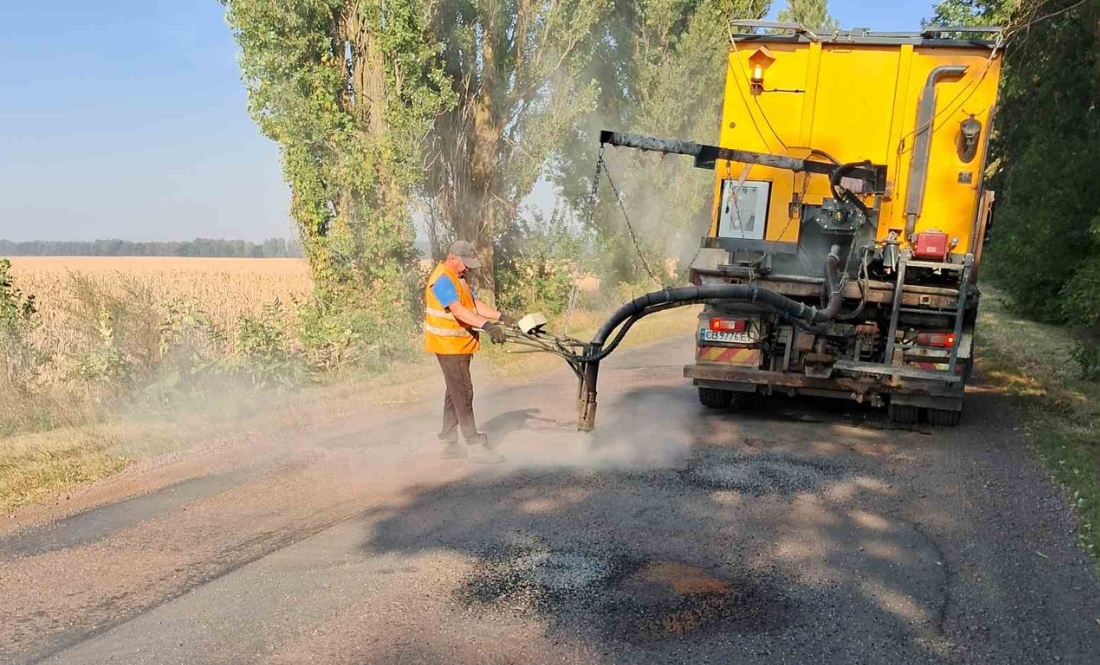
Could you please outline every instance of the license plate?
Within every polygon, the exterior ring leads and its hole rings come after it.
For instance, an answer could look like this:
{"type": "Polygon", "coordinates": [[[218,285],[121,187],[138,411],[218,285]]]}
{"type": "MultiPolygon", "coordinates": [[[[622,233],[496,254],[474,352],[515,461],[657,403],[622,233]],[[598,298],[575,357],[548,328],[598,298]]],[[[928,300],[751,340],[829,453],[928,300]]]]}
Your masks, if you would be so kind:
{"type": "Polygon", "coordinates": [[[749,332],[734,332],[716,331],[705,329],[700,331],[700,342],[707,342],[730,343],[741,344],[753,344],[754,340],[749,332]]]}

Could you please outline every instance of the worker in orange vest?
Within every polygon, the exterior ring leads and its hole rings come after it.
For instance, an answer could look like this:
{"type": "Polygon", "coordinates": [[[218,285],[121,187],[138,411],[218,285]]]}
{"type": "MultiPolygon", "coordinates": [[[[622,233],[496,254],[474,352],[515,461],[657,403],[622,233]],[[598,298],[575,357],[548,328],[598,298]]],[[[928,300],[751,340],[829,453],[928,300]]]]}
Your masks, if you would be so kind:
{"type": "Polygon", "coordinates": [[[470,371],[472,355],[480,348],[480,331],[485,332],[496,345],[506,342],[505,326],[515,326],[515,320],[478,300],[474,291],[464,277],[468,270],[482,267],[470,242],[457,241],[451,245],[447,257],[431,272],[425,291],[425,309],[424,330],[426,351],[435,354],[442,370],[446,386],[442,428],[438,437],[444,445],[443,457],[448,458],[467,458],[467,451],[459,445],[457,428],[461,429],[464,442],[481,462],[501,462],[504,458],[490,448],[486,435],[478,432],[473,412],[473,388],[470,371]]]}

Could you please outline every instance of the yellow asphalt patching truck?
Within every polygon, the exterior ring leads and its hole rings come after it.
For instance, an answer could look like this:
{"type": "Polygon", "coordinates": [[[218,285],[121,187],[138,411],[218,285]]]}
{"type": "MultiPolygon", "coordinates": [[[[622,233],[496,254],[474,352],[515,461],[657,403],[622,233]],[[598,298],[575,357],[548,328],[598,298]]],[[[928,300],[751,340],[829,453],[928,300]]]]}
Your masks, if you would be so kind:
{"type": "Polygon", "coordinates": [[[717,172],[712,225],[690,273],[693,286],[654,292],[627,305],[610,320],[578,359],[580,426],[587,430],[594,424],[597,365],[635,319],[656,310],[691,303],[706,303],[698,325],[696,362],[684,368],[706,407],[725,408],[776,393],[838,397],[887,407],[893,420],[909,424],[925,416],[932,425],[957,425],[973,360],[973,335],[979,298],[976,281],[994,194],[982,187],[1000,74],[1000,34],[991,29],[934,28],[911,34],[852,31],[822,37],[795,25],[743,21],[731,36],[719,144],[713,145],[604,131],[600,143],[694,157],[696,166],[717,172]]]}

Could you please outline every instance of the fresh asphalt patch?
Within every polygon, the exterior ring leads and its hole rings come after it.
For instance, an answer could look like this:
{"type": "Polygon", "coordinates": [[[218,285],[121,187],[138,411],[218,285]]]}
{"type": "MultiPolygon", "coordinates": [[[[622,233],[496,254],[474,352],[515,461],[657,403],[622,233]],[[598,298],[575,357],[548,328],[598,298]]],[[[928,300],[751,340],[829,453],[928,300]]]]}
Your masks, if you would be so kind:
{"type": "Polygon", "coordinates": [[[733,490],[753,496],[775,494],[790,497],[798,493],[816,491],[829,482],[842,478],[848,473],[847,467],[838,461],[820,457],[809,457],[783,451],[775,452],[749,453],[725,449],[716,449],[697,455],[681,475],[685,482],[716,490],[733,490]]]}
{"type": "Polygon", "coordinates": [[[713,635],[759,634],[783,628],[796,615],[794,602],[785,596],[782,585],[769,574],[746,574],[729,579],[684,562],[638,559],[614,547],[583,550],[560,550],[536,543],[484,551],[474,574],[456,593],[457,599],[472,610],[517,615],[536,615],[547,618],[569,633],[596,628],[603,640],[648,645],[669,640],[704,638],[713,635]]]}

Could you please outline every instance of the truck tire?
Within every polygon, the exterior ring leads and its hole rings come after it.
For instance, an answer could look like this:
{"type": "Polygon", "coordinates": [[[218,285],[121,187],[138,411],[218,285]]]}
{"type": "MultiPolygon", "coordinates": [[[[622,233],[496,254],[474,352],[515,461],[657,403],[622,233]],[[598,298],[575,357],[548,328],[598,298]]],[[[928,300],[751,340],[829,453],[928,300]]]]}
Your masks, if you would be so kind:
{"type": "Polygon", "coordinates": [[[928,411],[928,419],[930,424],[934,426],[947,427],[954,427],[958,425],[961,419],[961,411],[957,411],[940,409],[934,409],[930,408],[928,411]]]}
{"type": "Polygon", "coordinates": [[[895,404],[892,403],[888,405],[888,414],[891,421],[898,424],[914,424],[918,422],[920,414],[920,407],[911,405],[895,404]]]}
{"type": "Polygon", "coordinates": [[[759,393],[739,393],[734,394],[733,403],[736,408],[742,410],[762,410],[766,405],[766,400],[765,396],[759,393]]]}
{"type": "Polygon", "coordinates": [[[725,409],[729,407],[733,401],[734,393],[730,391],[712,388],[698,387],[699,402],[705,407],[712,409],[725,409]]]}

